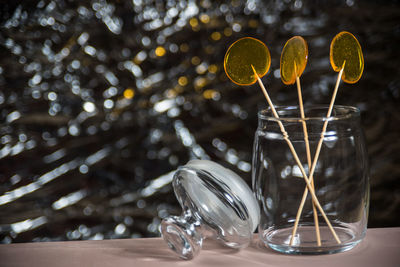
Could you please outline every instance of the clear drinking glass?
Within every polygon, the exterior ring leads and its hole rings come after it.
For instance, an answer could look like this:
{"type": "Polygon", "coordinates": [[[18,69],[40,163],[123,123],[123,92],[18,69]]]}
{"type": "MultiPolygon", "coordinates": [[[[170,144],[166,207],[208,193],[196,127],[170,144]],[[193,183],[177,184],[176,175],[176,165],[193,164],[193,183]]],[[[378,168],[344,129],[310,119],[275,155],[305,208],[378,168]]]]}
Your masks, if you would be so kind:
{"type": "Polygon", "coordinates": [[[260,206],[261,216],[258,230],[261,240],[272,249],[285,253],[294,254],[317,254],[334,253],[351,249],[362,240],[366,233],[369,202],[369,182],[367,153],[363,134],[360,124],[360,113],[357,108],[346,106],[334,106],[331,117],[326,118],[328,106],[312,106],[305,109],[306,118],[301,120],[298,106],[283,106],[276,108],[279,115],[279,119],[274,118],[270,109],[259,112],[258,128],[255,135],[253,158],[253,189],[260,206]],[[333,232],[319,210],[315,213],[313,209],[312,198],[309,190],[307,190],[303,209],[299,217],[297,230],[294,231],[296,219],[301,201],[305,193],[306,183],[302,173],[302,168],[308,179],[318,145],[321,142],[320,153],[315,165],[313,177],[313,185],[315,196],[334,231],[333,232]],[[309,143],[311,164],[307,159],[306,138],[309,143]],[[294,154],[299,158],[301,169],[296,161],[294,154]],[[325,123],[327,132],[321,135],[325,123]],[[309,137],[305,138],[304,125],[309,137]],[[287,140],[281,130],[287,133],[287,140]],[[314,217],[314,213],[318,215],[316,221],[314,217]],[[289,147],[293,144],[293,152],[289,147]],[[321,238],[316,238],[318,232],[321,238]]]}

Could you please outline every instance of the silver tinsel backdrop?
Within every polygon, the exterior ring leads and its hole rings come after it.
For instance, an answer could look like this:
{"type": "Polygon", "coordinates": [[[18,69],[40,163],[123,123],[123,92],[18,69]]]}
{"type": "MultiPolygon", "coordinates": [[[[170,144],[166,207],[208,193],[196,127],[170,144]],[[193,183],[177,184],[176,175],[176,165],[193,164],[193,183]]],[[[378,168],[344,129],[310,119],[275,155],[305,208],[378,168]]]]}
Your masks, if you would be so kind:
{"type": "Polygon", "coordinates": [[[396,1],[315,1],[299,0],[273,1],[149,0],[117,1],[42,0],[38,1],[3,1],[0,7],[0,243],[35,241],[140,237],[158,236],[159,221],[167,215],[181,213],[170,184],[174,169],[194,158],[212,159],[237,172],[250,184],[253,135],[257,125],[257,111],[267,106],[258,86],[240,87],[230,82],[223,71],[223,57],[229,45],[240,37],[251,36],[264,41],[270,49],[272,58],[271,70],[263,80],[276,104],[297,104],[295,86],[283,86],[279,76],[279,57],[284,43],[294,35],[302,35],[309,44],[309,63],[302,77],[303,97],[306,104],[324,104],[329,102],[337,74],[331,69],[328,57],[330,41],[339,31],[346,30],[354,33],[362,45],[365,58],[365,72],[359,83],[352,85],[341,84],[336,103],[357,106],[362,110],[362,121],[366,134],[370,158],[371,192],[370,227],[399,226],[400,202],[400,140],[400,80],[399,76],[400,6],[396,1]]]}

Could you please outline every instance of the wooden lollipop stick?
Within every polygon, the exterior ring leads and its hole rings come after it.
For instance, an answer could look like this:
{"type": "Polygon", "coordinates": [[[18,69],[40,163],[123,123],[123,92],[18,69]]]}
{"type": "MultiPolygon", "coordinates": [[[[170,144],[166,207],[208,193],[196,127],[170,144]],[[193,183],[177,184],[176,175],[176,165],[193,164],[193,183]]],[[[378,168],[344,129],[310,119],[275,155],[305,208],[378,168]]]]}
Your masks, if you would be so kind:
{"type": "MultiPolygon", "coordinates": [[[[304,109],[303,104],[302,95],[299,77],[296,74],[296,82],[299,101],[299,105],[302,122],[304,137],[306,148],[307,161],[310,172],[311,169],[311,155],[306,122],[304,121],[305,117],[304,109]]],[[[301,202],[296,215],[296,218],[290,241],[290,245],[292,246],[294,242],[294,238],[296,234],[302,210],[303,210],[304,206],[308,194],[308,190],[306,186],[303,194],[301,202]]],[[[317,210],[314,202],[312,202],[314,221],[316,234],[317,244],[319,246],[321,246],[321,241],[317,210]]],[[[312,188],[315,190],[313,178],[312,176],[309,176],[311,183],[312,188]]]]}
{"type": "MultiPolygon", "coordinates": [[[[285,130],[284,126],[280,120],[276,120],[279,126],[284,138],[287,143],[296,162],[301,172],[306,183],[306,185],[311,194],[312,198],[321,214],[326,222],[331,232],[338,244],[342,243],[341,242],[336,233],[325,213],[322,208],[319,202],[311,185],[311,183],[307,176],[303,167],[293,146],[291,141],[289,140],[287,132],[285,130]]],[[[275,109],[275,108],[262,82],[255,70],[253,66],[251,66],[259,84],[265,96],[273,114],[275,118],[279,119],[279,116],[275,109]]]]}

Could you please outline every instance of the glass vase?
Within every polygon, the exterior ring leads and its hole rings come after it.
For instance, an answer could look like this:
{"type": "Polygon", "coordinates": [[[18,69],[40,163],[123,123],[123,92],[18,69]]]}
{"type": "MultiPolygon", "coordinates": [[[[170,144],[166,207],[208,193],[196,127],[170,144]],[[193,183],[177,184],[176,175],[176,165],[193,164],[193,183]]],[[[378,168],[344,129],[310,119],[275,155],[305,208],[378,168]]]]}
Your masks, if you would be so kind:
{"type": "Polygon", "coordinates": [[[328,106],[313,106],[305,108],[305,119],[300,119],[300,112],[298,106],[284,106],[276,108],[279,118],[275,118],[269,108],[258,113],[258,128],[255,134],[252,171],[253,189],[260,206],[261,213],[258,231],[262,241],[271,248],[280,252],[291,254],[319,254],[334,253],[349,250],[362,240],[366,233],[369,203],[369,184],[367,152],[363,132],[360,125],[360,113],[357,108],[346,106],[334,106],[331,117],[327,118],[328,106]]]}

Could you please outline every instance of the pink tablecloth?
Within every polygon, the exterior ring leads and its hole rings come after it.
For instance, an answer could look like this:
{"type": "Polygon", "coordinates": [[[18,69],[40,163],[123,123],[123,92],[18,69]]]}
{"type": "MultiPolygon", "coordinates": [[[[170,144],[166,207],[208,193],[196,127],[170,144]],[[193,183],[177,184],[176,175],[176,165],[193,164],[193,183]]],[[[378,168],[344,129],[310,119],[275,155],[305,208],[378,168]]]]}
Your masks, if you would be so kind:
{"type": "Polygon", "coordinates": [[[264,247],[256,236],[251,246],[240,251],[229,249],[211,241],[205,242],[203,249],[198,257],[191,261],[184,261],[176,257],[167,247],[162,239],[158,238],[114,240],[29,243],[0,245],[0,266],[38,266],[42,267],[49,266],[93,266],[97,267],[108,266],[114,267],[121,266],[155,266],[160,267],[175,266],[216,266],[220,267],[227,266],[275,266],[310,267],[314,266],[323,267],[333,266],[338,267],[348,266],[357,267],[375,266],[380,267],[400,266],[400,228],[381,228],[379,229],[369,229],[363,242],[350,251],[331,255],[308,256],[288,255],[280,254],[264,247]]]}

